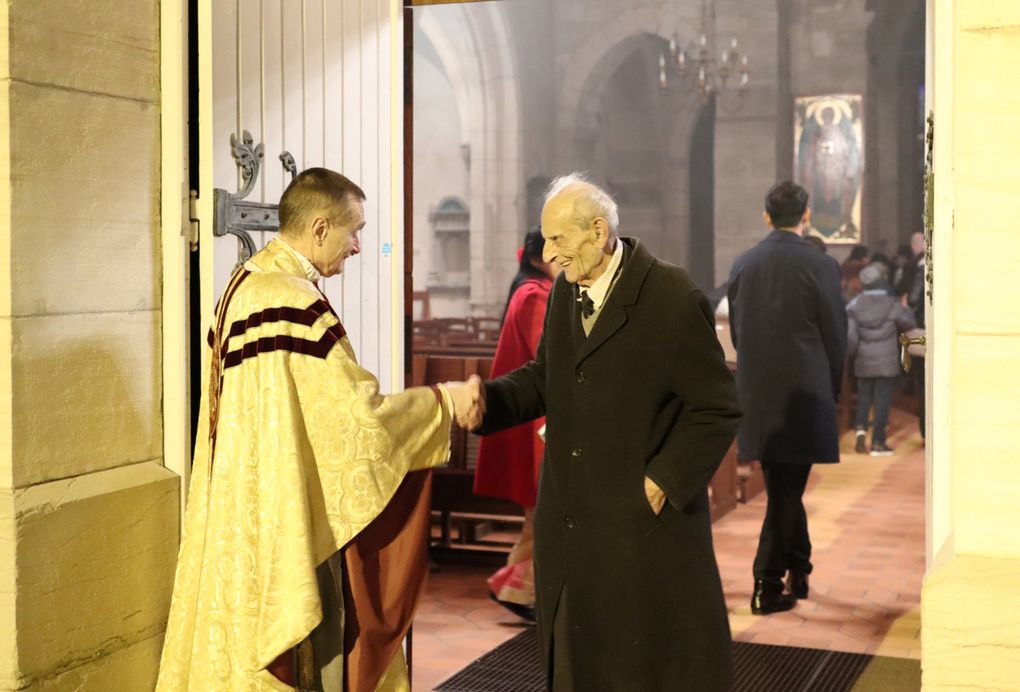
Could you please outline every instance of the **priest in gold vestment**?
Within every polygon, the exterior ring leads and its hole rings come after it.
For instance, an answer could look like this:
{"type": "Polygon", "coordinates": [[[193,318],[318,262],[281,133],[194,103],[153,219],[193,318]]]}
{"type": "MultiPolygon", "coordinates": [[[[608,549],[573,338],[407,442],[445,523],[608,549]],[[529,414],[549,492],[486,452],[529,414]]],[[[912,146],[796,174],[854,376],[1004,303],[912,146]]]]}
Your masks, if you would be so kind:
{"type": "Polygon", "coordinates": [[[427,474],[409,473],[443,464],[449,457],[451,418],[478,415],[480,405],[461,384],[414,388],[385,397],[375,377],[359,366],[338,316],[316,285],[320,277],[340,273],[347,258],[358,253],[358,233],[364,225],[364,192],[340,174],[322,168],[305,170],[289,185],[280,202],[281,234],[236,271],[217,307],[206,371],[187,511],[157,688],[166,692],[316,689],[339,692],[409,690],[401,644],[426,574],[427,474]]]}

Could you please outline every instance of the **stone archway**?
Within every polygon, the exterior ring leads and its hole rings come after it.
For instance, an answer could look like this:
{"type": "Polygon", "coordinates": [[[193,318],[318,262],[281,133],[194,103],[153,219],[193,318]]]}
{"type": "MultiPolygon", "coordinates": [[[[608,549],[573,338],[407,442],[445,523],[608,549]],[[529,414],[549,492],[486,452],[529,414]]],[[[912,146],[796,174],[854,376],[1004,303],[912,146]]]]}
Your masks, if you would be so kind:
{"type": "Polygon", "coordinates": [[[923,0],[914,0],[892,3],[877,3],[872,0],[866,7],[875,13],[868,29],[868,52],[871,57],[867,81],[867,155],[874,179],[866,193],[869,225],[874,231],[866,240],[890,255],[898,244],[907,242],[911,234],[921,229],[923,200],[923,112],[925,4],[923,0]]]}
{"type": "Polygon", "coordinates": [[[689,253],[689,185],[690,135],[700,104],[699,98],[680,86],[662,91],[658,84],[657,68],[658,56],[669,47],[666,40],[654,34],[642,32],[626,37],[605,51],[586,77],[580,91],[572,127],[574,150],[566,167],[588,171],[594,180],[606,186],[620,204],[622,232],[639,236],[654,254],[668,261],[683,265],[687,262],[689,253]]]}
{"type": "Polygon", "coordinates": [[[563,57],[563,67],[557,69],[557,80],[561,87],[557,102],[557,163],[560,170],[568,170],[584,148],[585,138],[572,135],[578,125],[590,121],[591,106],[587,101],[592,92],[593,85],[604,85],[627,56],[627,42],[641,36],[661,37],[678,31],[681,42],[688,44],[695,40],[695,28],[700,20],[700,9],[692,5],[688,7],[675,2],[664,8],[661,2],[653,2],[616,11],[609,7],[594,8],[582,18],[557,17],[557,24],[562,34],[572,42],[573,46],[563,57]]]}

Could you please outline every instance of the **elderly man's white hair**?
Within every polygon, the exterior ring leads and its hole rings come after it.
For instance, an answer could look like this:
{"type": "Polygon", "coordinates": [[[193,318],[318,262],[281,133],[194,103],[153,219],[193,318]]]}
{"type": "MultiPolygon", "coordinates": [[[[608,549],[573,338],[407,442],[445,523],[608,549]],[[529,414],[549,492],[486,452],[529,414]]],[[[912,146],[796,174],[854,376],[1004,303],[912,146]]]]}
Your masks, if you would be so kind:
{"type": "Polygon", "coordinates": [[[574,172],[554,179],[548,189],[545,200],[546,205],[553,199],[563,194],[574,195],[573,222],[581,228],[588,228],[595,218],[601,217],[607,220],[610,236],[616,237],[619,222],[618,205],[607,192],[589,180],[584,173],[574,172]]]}

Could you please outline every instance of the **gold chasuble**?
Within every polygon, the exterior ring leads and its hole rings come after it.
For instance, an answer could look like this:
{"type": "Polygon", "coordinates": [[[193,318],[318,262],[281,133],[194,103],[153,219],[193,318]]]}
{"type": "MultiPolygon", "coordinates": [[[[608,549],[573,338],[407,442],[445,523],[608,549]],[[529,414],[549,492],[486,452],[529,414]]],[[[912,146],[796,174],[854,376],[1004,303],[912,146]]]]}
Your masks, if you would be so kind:
{"type": "Polygon", "coordinates": [[[157,689],[168,692],[294,690],[266,669],[306,639],[323,619],[322,569],[343,563],[342,602],[324,613],[342,628],[346,654],[344,682],[333,671],[319,683],[324,689],[408,690],[407,676],[399,643],[415,606],[391,596],[402,587],[416,599],[423,579],[405,565],[424,561],[427,501],[421,501],[422,473],[402,486],[408,472],[442,465],[449,458],[451,409],[447,393],[420,387],[383,397],[376,378],[358,365],[339,319],[316,286],[314,269],[281,240],[274,240],[235,273],[217,309],[210,364],[206,371],[189,497],[157,689]],[[391,613],[405,620],[402,630],[377,638],[372,627],[391,613]],[[395,532],[410,526],[400,540],[392,540],[386,525],[395,532]],[[368,593],[358,614],[359,593],[368,593]]]}

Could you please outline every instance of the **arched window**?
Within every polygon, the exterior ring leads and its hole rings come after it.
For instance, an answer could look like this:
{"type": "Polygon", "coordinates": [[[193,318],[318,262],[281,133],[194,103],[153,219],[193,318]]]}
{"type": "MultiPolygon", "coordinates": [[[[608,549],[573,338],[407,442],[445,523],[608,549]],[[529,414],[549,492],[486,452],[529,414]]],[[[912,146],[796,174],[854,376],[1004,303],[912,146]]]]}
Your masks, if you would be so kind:
{"type": "Polygon", "coordinates": [[[430,290],[450,291],[460,293],[468,293],[470,285],[470,212],[463,200],[455,197],[446,197],[439,202],[429,216],[434,245],[433,264],[427,282],[430,290]]]}

